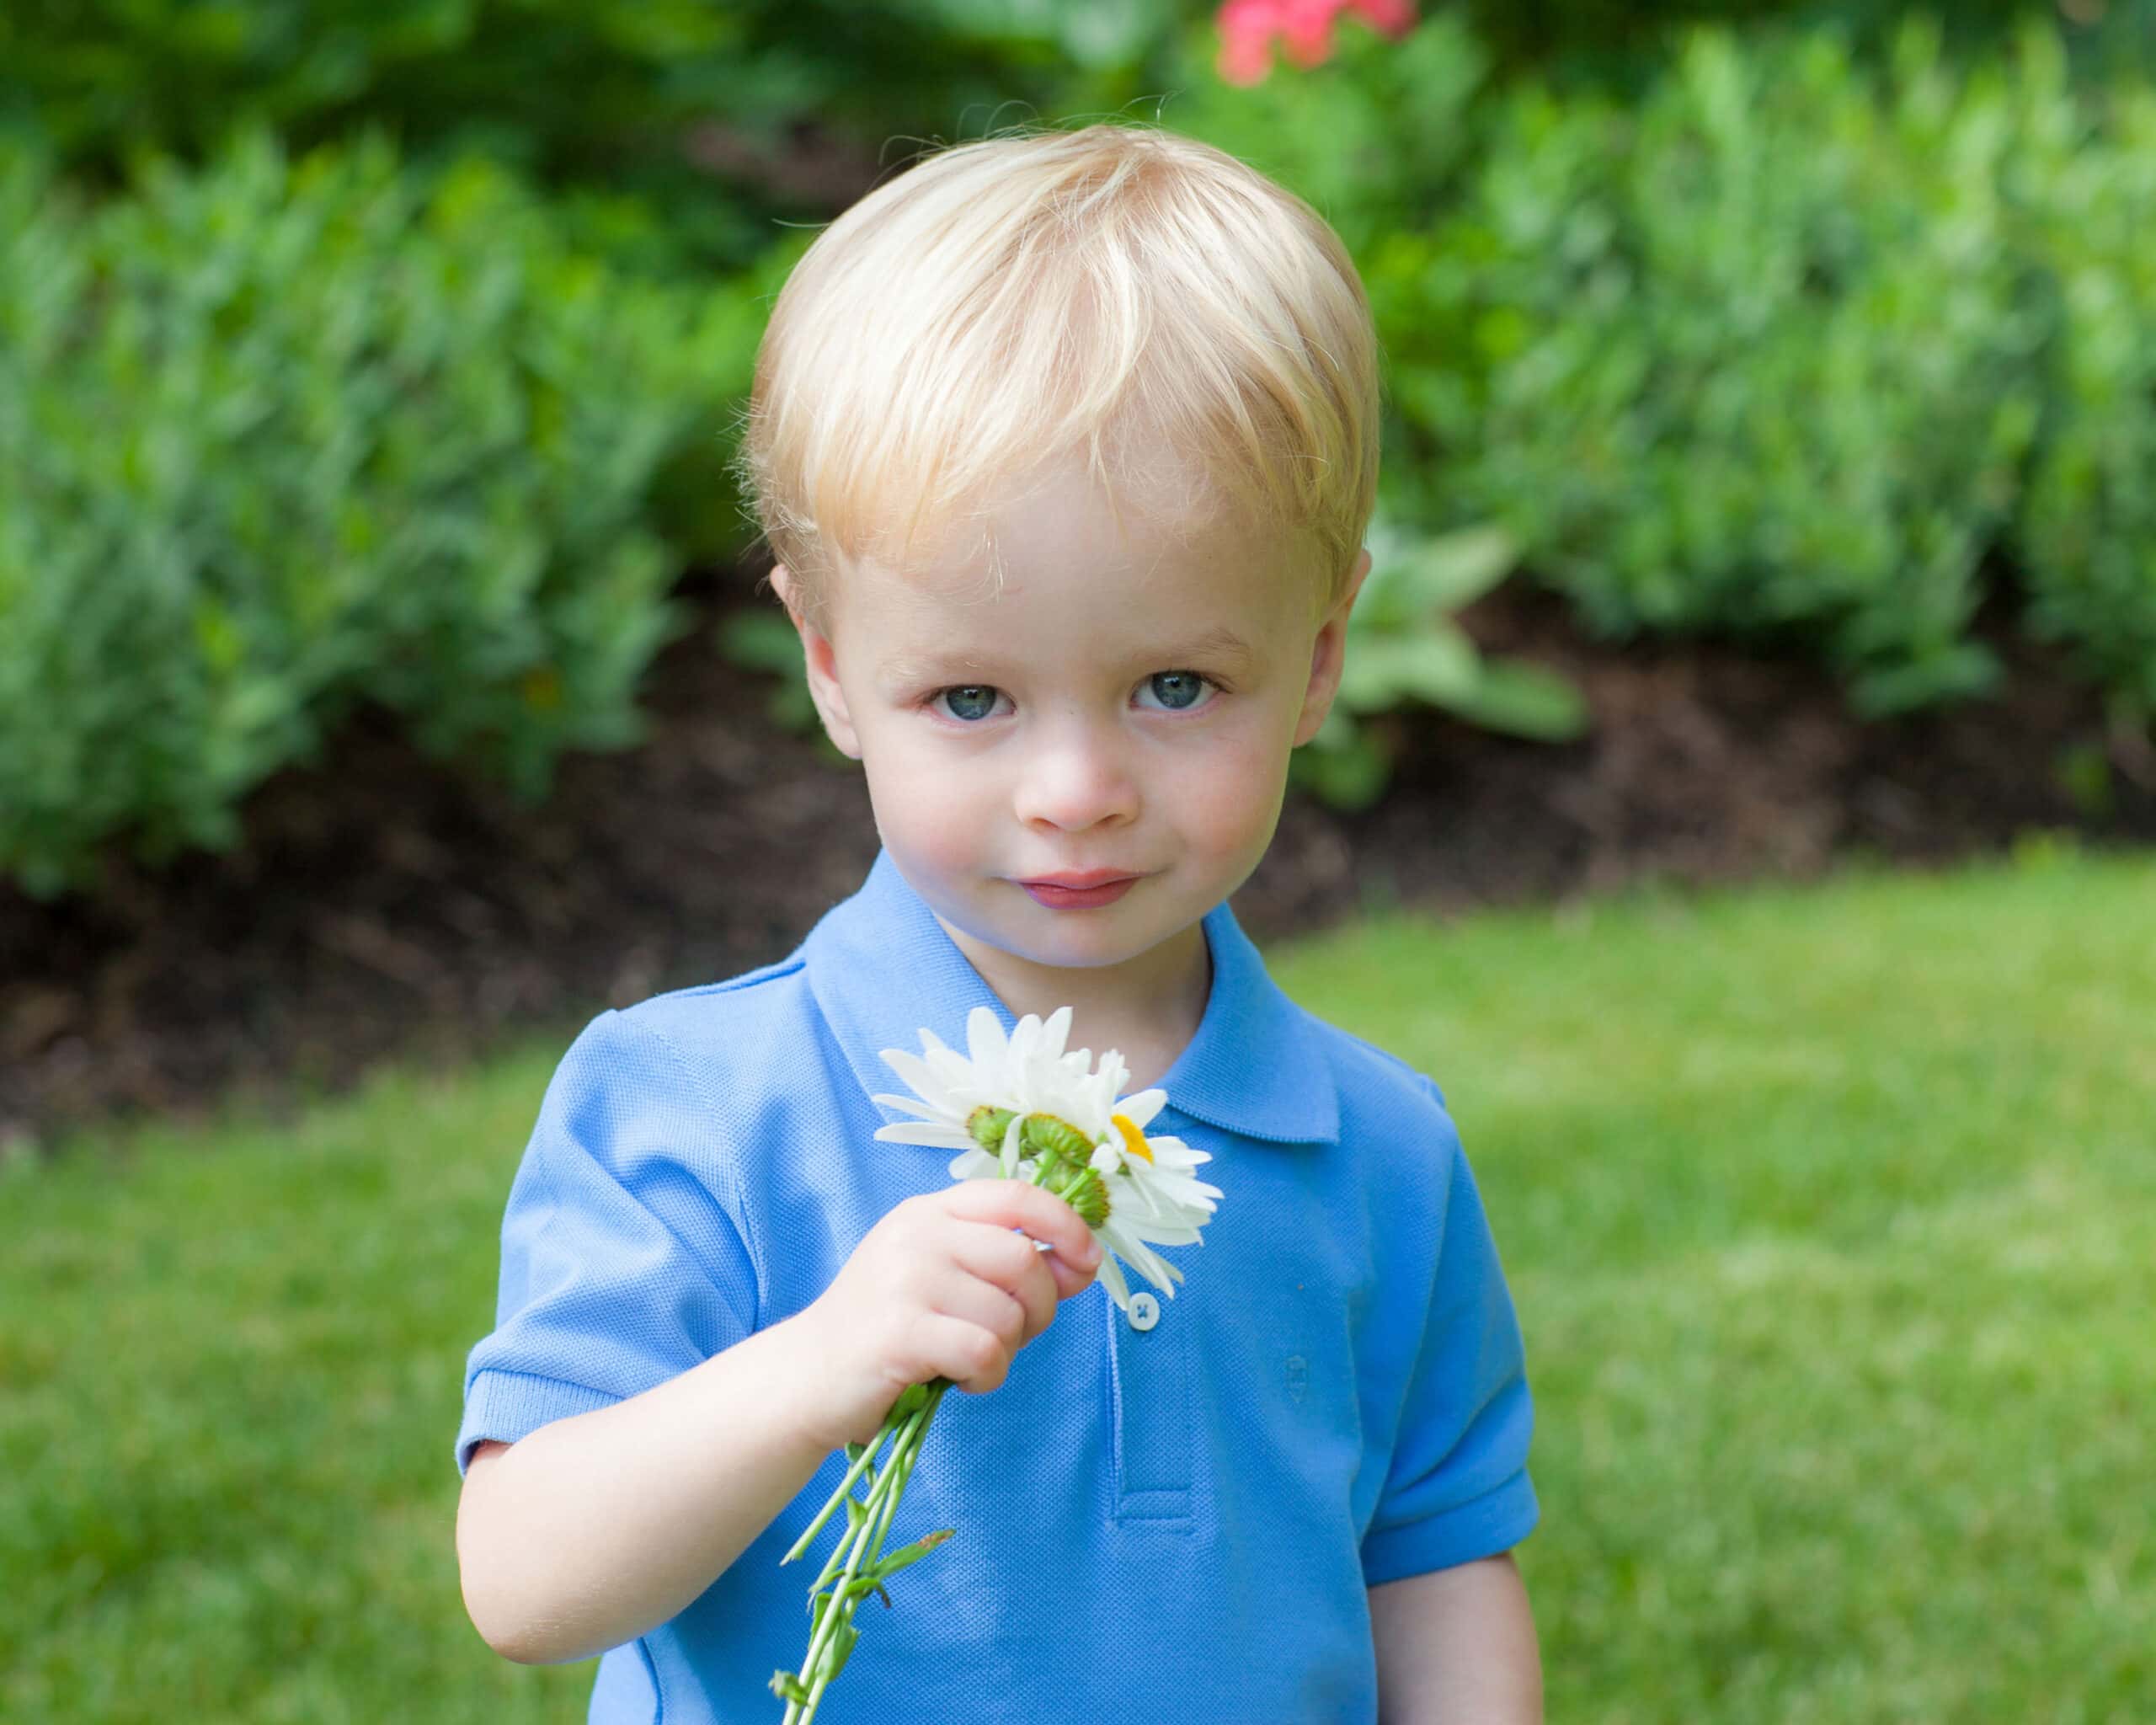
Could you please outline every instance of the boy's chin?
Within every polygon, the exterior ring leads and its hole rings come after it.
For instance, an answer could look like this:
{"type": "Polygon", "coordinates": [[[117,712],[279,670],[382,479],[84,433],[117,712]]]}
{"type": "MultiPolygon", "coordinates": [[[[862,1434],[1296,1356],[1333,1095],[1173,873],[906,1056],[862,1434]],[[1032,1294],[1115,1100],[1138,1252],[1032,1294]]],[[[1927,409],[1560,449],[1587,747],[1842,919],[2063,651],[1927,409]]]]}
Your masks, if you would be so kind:
{"type": "Polygon", "coordinates": [[[1162,927],[1156,911],[1153,916],[1125,914],[1129,898],[1112,905],[1084,911],[1059,910],[1039,905],[1020,887],[1010,888],[1016,902],[1000,905],[991,915],[938,913],[947,932],[999,953],[1010,959],[1047,968],[1095,969],[1118,965],[1141,957],[1181,932],[1189,923],[1162,927]]]}

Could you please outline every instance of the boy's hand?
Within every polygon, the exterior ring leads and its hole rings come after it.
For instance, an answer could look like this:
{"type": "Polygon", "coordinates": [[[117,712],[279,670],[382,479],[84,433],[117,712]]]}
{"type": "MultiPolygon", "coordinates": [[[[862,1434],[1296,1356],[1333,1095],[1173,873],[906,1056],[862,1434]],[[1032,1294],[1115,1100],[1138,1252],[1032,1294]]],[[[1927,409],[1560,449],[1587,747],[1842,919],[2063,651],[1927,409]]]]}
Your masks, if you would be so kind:
{"type": "Polygon", "coordinates": [[[973,1394],[1000,1387],[1017,1350],[1048,1328],[1059,1302],[1090,1285],[1098,1268],[1100,1249],[1082,1220],[1063,1199],[1021,1180],[975,1178],[902,1201],[871,1228],[822,1296],[798,1316],[819,1359],[815,1426],[826,1448],[872,1440],[895,1399],[910,1385],[942,1376],[973,1394]],[[1039,1252],[1036,1238],[1054,1248],[1039,1252]]]}

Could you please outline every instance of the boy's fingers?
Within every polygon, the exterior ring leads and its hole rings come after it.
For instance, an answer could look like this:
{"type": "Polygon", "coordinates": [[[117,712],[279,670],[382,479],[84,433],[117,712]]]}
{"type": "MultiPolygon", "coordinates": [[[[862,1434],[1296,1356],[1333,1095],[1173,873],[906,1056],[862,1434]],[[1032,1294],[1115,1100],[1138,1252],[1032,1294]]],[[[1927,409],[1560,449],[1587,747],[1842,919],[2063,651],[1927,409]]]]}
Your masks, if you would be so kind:
{"type": "Polygon", "coordinates": [[[1058,1303],[1082,1291],[1095,1279],[1099,1262],[1097,1255],[1070,1259],[1059,1248],[1040,1253],[1041,1261],[1058,1303]]]}
{"type": "Polygon", "coordinates": [[[1028,1336],[1044,1327],[1053,1315],[1058,1291],[1044,1262],[1053,1262],[1055,1253],[1041,1252],[1029,1236],[993,1224],[965,1221],[955,1231],[951,1248],[954,1263],[969,1276],[994,1287],[1006,1295],[1017,1299],[1027,1313],[1028,1336]]]}
{"type": "Polygon", "coordinates": [[[1042,1254],[1054,1279],[1058,1300],[1068,1299],[1082,1291],[1095,1280],[1096,1269],[1082,1269],[1070,1263],[1058,1252],[1042,1254]]]}
{"type": "Polygon", "coordinates": [[[940,1291],[937,1305],[944,1314],[972,1322],[1016,1350],[1044,1329],[1054,1313],[1046,1287],[1028,1287],[1021,1291],[1010,1290],[992,1281],[963,1276],[956,1278],[940,1291]]]}
{"type": "Polygon", "coordinates": [[[986,1179],[960,1182],[947,1194],[948,1212],[954,1215],[1020,1229],[1032,1237],[1047,1242],[1070,1267],[1088,1271],[1097,1265],[1098,1247],[1085,1222],[1065,1201],[1024,1181],[986,1179]]]}

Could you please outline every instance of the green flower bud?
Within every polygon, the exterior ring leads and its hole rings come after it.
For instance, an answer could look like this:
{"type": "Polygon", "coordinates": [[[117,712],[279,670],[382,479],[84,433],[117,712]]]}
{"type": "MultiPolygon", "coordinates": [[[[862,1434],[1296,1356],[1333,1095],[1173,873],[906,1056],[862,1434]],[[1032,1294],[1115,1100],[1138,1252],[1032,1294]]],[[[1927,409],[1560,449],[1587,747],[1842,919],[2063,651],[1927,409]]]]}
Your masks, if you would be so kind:
{"type": "Polygon", "coordinates": [[[1065,1199],[1091,1229],[1097,1229],[1104,1224],[1110,1212],[1110,1201],[1105,1181],[1098,1172],[1087,1167],[1080,1180],[1065,1194],[1065,1199]]]}
{"type": "Polygon", "coordinates": [[[1009,1123],[1013,1117],[1013,1111],[997,1108],[984,1103],[976,1107],[968,1116],[967,1130],[981,1148],[991,1155],[1000,1155],[1009,1123]]]}
{"type": "Polygon", "coordinates": [[[1093,1147],[1091,1140],[1074,1126],[1055,1116],[1040,1113],[1028,1114],[1022,1128],[1021,1143],[1023,1152],[1038,1156],[1052,1151],[1065,1160],[1075,1164],[1086,1162],[1093,1147]]]}

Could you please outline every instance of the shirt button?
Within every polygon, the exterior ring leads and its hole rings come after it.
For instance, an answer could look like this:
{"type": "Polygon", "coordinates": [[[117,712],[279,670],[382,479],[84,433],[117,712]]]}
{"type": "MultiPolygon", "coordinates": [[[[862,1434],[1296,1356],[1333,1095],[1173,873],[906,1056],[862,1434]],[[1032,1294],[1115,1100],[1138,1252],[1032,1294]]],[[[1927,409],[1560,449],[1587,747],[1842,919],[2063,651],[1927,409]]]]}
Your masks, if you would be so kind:
{"type": "Polygon", "coordinates": [[[1131,1295],[1128,1313],[1131,1328],[1140,1332],[1149,1331],[1155,1326],[1159,1319],[1159,1306],[1155,1296],[1149,1293],[1140,1292],[1131,1295]]]}

